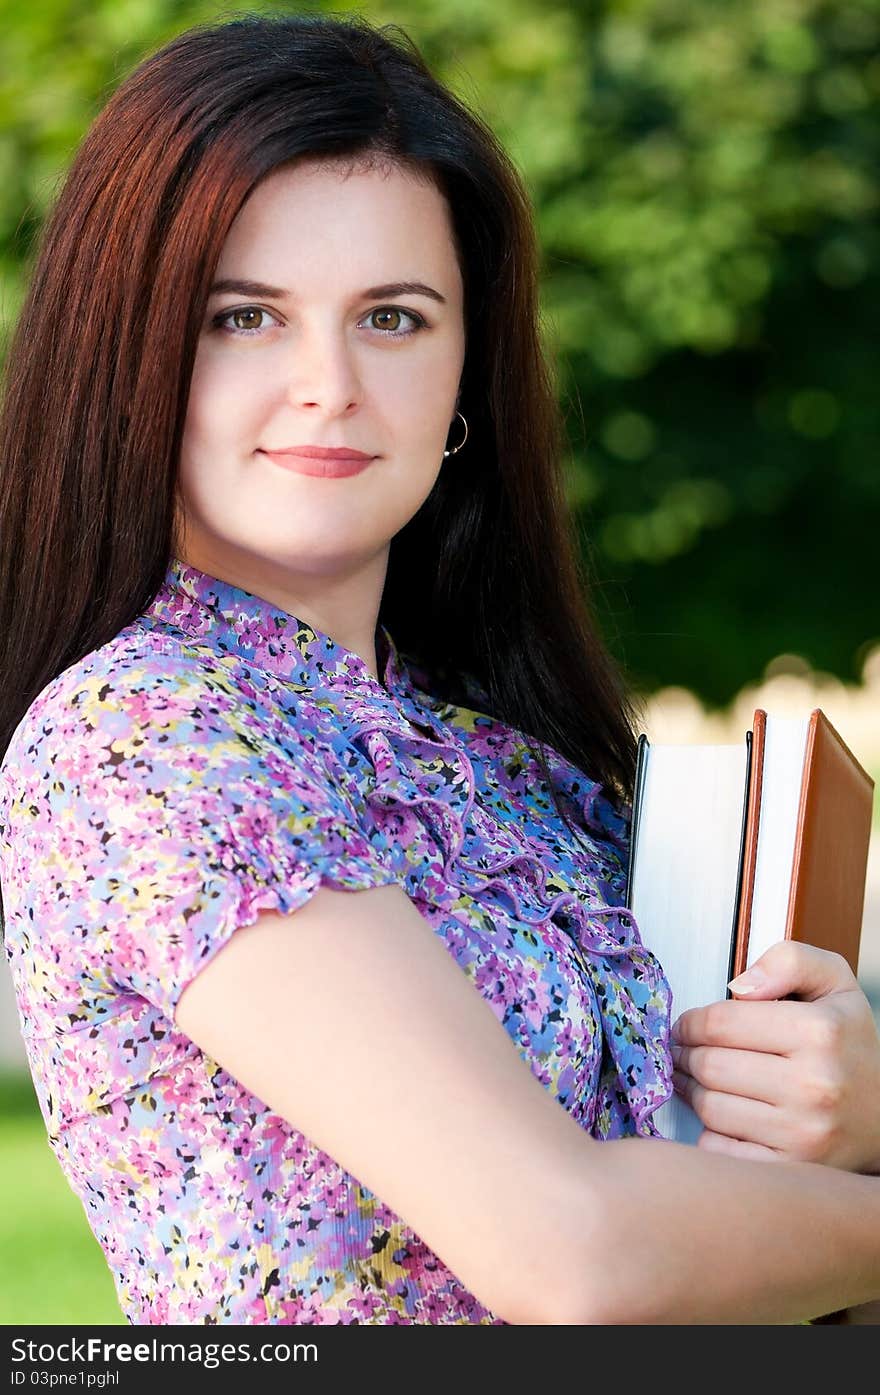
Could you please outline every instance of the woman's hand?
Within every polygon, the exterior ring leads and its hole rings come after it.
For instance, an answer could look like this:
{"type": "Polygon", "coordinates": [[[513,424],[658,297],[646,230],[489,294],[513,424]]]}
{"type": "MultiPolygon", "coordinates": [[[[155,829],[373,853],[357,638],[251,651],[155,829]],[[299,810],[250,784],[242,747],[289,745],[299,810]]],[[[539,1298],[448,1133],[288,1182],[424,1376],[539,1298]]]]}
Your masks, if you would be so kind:
{"type": "Polygon", "coordinates": [[[737,997],[683,1012],[671,1028],[675,1091],[689,1103],[705,1126],[696,1146],[713,1151],[766,1160],[817,1162],[856,1172],[880,1174],[880,1037],[869,1003],[845,959],[836,953],[792,941],[781,941],[771,946],[742,977],[729,985],[737,997]],[[749,992],[749,980],[757,969],[764,973],[749,992]]]}

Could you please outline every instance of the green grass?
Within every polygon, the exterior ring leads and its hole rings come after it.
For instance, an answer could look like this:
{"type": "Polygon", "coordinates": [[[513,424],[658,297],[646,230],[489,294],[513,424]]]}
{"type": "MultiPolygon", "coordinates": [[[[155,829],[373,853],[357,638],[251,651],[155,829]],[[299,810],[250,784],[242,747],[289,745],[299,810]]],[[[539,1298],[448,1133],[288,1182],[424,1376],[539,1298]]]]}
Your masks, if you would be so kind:
{"type": "Polygon", "coordinates": [[[24,1324],[127,1325],[119,1307],[110,1271],[86,1219],[82,1204],[70,1188],[50,1148],[29,1076],[0,1072],[0,1194],[5,1202],[0,1210],[0,1323],[7,1325],[24,1324]]]}

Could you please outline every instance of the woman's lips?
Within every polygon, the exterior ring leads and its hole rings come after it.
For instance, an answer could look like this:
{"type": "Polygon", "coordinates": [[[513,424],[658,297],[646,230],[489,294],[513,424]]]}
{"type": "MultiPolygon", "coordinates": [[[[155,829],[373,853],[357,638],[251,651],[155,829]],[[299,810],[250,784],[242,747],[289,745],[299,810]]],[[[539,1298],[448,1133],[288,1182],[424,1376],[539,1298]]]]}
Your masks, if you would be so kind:
{"type": "Polygon", "coordinates": [[[373,458],[355,459],[337,456],[318,458],[288,453],[277,453],[262,451],[260,453],[284,469],[297,473],[313,476],[337,478],[359,474],[372,463],[373,458]]]}

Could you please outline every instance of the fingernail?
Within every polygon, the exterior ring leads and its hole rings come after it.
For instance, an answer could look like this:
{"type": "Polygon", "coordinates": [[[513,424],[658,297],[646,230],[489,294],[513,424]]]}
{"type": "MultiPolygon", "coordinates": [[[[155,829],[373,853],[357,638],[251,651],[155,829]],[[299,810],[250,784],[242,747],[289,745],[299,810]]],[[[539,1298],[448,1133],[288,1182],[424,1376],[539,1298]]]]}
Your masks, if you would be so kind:
{"type": "Polygon", "coordinates": [[[730,981],[727,986],[738,993],[750,993],[763,985],[767,980],[767,975],[762,968],[754,966],[747,971],[730,981]]]}

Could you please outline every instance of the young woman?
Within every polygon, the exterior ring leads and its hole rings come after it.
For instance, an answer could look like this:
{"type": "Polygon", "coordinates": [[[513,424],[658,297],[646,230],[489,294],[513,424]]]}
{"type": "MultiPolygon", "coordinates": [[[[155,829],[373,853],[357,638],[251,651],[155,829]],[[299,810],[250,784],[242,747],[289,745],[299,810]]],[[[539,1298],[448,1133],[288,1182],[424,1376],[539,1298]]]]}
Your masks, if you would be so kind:
{"type": "Polygon", "coordinates": [[[727,1001],[681,1017],[679,1065],[707,1131],[696,1149],[660,1139],[651,1116],[673,1089],[669,986],[622,900],[637,716],[592,616],[559,478],[563,431],[538,336],[536,241],[525,190],[491,133],[432,76],[407,38],[352,18],[240,18],[184,33],[129,75],[87,133],[48,222],[8,359],[2,423],[0,883],[21,1026],[50,1144],[106,1256],[130,1323],[791,1323],[880,1297],[880,1044],[865,997],[839,957],[782,942],[766,954],[762,1001],[727,1001]]]}

